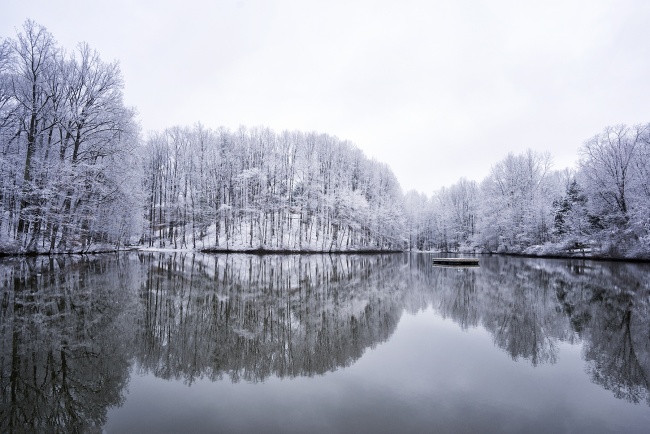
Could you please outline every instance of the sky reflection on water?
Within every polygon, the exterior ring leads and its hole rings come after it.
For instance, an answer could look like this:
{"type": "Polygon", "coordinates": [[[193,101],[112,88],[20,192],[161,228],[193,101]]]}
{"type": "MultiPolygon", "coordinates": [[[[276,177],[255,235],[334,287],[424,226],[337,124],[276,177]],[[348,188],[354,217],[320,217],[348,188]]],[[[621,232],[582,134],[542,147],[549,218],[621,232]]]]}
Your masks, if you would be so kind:
{"type": "Polygon", "coordinates": [[[580,345],[560,344],[560,356],[555,364],[534,367],[522,360],[515,362],[508,360],[494,344],[491,335],[480,327],[463,331],[452,321],[443,319],[430,307],[416,314],[404,314],[396,331],[388,342],[369,350],[352,366],[322,375],[289,379],[270,378],[261,383],[221,381],[199,381],[190,386],[179,380],[161,380],[150,374],[132,376],[126,406],[109,412],[108,432],[208,432],[216,427],[225,432],[575,432],[645,432],[650,421],[650,412],[645,405],[631,405],[625,401],[612,399],[611,393],[591,382],[585,374],[580,345]]]}

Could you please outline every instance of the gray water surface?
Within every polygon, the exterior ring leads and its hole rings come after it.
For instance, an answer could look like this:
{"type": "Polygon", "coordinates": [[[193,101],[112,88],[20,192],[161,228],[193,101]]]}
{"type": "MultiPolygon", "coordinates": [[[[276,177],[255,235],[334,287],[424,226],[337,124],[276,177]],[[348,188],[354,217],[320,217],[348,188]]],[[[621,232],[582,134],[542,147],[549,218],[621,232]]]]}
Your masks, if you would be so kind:
{"type": "Polygon", "coordinates": [[[448,268],[431,266],[431,255],[212,255],[158,252],[82,257],[25,258],[0,260],[0,432],[508,432],[647,432],[650,421],[650,265],[583,261],[482,257],[479,268],[448,268]]]}

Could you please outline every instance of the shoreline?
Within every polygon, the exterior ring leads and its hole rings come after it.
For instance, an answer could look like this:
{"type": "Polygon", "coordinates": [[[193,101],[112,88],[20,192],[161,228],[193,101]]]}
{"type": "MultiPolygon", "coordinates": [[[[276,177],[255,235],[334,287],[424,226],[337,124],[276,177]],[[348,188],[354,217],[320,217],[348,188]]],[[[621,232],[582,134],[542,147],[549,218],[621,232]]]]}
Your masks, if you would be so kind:
{"type": "Polygon", "coordinates": [[[137,247],[132,246],[127,248],[103,249],[88,251],[42,252],[0,252],[0,259],[45,256],[57,256],[117,254],[124,252],[150,252],[171,253],[178,252],[212,254],[246,254],[262,256],[267,255],[355,255],[363,255],[409,253],[417,253],[434,255],[439,254],[461,256],[500,256],[545,259],[561,259],[584,260],[606,262],[650,263],[650,258],[619,257],[600,255],[572,254],[565,254],[557,253],[541,255],[526,253],[502,252],[448,252],[440,251],[364,249],[354,250],[319,250],[307,249],[303,250],[289,249],[267,249],[263,248],[243,249],[214,247],[210,248],[184,249],[137,247]]]}
{"type": "Polygon", "coordinates": [[[463,256],[461,255],[476,256],[499,256],[546,259],[561,259],[586,260],[604,262],[608,261],[613,262],[648,263],[650,263],[650,258],[618,257],[599,255],[585,255],[565,254],[557,253],[541,255],[526,253],[502,252],[459,252],[417,251],[418,253],[454,255],[463,256]]]}

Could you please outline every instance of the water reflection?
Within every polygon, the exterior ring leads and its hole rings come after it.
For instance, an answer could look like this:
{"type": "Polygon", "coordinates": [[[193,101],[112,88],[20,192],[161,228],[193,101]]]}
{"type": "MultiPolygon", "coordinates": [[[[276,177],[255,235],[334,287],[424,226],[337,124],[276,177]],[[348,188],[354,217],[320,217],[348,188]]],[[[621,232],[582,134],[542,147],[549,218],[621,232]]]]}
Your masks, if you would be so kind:
{"type": "Polygon", "coordinates": [[[399,298],[400,273],[393,273],[391,256],[253,256],[235,255],[215,257],[140,255],[147,275],[138,293],[145,313],[137,334],[139,367],[163,378],[182,378],[191,384],[198,376],[216,380],[228,375],[232,380],[260,381],[271,375],[280,377],[311,376],[349,365],[360,357],[366,349],[386,340],[393,332],[401,314],[399,298]]]}
{"type": "Polygon", "coordinates": [[[522,358],[534,365],[555,362],[558,356],[558,342],[583,343],[583,355],[592,381],[613,392],[615,396],[636,403],[645,401],[650,405],[650,273],[650,267],[646,264],[607,263],[557,260],[521,259],[491,257],[482,259],[480,269],[431,269],[436,289],[435,295],[441,314],[451,318],[463,327],[481,325],[493,335],[494,342],[515,360],[522,358]]]}
{"type": "Polygon", "coordinates": [[[449,269],[434,269],[439,304],[442,315],[448,316],[465,328],[471,326],[482,326],[492,334],[496,345],[505,350],[513,360],[526,359],[534,366],[545,363],[555,363],[557,356],[557,342],[564,341],[572,343],[577,339],[570,327],[567,316],[562,312],[553,288],[552,282],[554,273],[549,267],[542,267],[536,261],[520,260],[514,261],[508,258],[492,257],[482,259],[480,269],[473,268],[457,270],[449,269]]]}
{"type": "Polygon", "coordinates": [[[0,431],[95,431],[104,425],[107,408],[122,405],[131,367],[167,379],[180,379],[190,384],[200,379],[257,382],[272,377],[314,376],[353,364],[369,349],[391,337],[404,310],[415,313],[429,306],[464,329],[480,327],[490,332],[495,344],[515,360],[524,360],[534,366],[555,362],[559,356],[559,342],[582,343],[586,370],[592,381],[626,401],[650,403],[650,296],[647,265],[482,257],[480,268],[459,269],[431,267],[429,255],[319,255],[267,256],[140,253],[120,256],[33,258],[1,262],[0,357],[0,431]]]}
{"type": "Polygon", "coordinates": [[[557,294],[570,318],[574,328],[584,340],[584,357],[587,362],[587,371],[594,382],[613,392],[615,396],[636,403],[645,401],[650,405],[650,309],[650,286],[648,268],[630,264],[609,264],[609,266],[578,266],[574,268],[577,273],[567,274],[557,280],[557,294]]]}
{"type": "Polygon", "coordinates": [[[57,257],[19,260],[4,262],[0,270],[2,282],[2,299],[0,313],[0,338],[2,345],[0,356],[0,385],[1,389],[0,432],[97,432],[105,422],[107,407],[120,405],[123,400],[123,392],[128,380],[132,348],[129,340],[132,318],[127,312],[131,306],[130,293],[124,290],[137,274],[122,261],[112,258],[92,261],[86,258],[57,257]]]}

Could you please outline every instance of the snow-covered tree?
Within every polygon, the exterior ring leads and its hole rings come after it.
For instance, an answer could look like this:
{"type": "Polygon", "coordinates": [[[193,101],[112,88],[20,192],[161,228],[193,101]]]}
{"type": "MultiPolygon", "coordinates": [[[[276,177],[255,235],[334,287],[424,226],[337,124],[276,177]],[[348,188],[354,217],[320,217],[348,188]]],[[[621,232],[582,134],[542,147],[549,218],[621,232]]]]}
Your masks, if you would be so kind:
{"type": "Polygon", "coordinates": [[[550,155],[529,151],[520,155],[509,154],[505,159],[493,166],[490,174],[481,184],[482,202],[480,208],[480,231],[479,242],[488,250],[519,252],[526,247],[548,241],[553,223],[552,199],[557,195],[557,188],[551,175],[552,161],[550,155]]]}
{"type": "Polygon", "coordinates": [[[2,229],[0,241],[4,249],[15,251],[82,251],[125,242],[139,229],[136,222],[139,215],[140,167],[137,161],[138,131],[134,119],[134,110],[125,107],[122,100],[122,79],[117,62],[106,63],[85,44],[80,44],[77,51],[68,56],[57,45],[51,34],[43,27],[28,20],[16,38],[2,42],[0,69],[0,131],[2,187],[2,229]]]}
{"type": "Polygon", "coordinates": [[[604,128],[603,132],[586,141],[581,149],[580,172],[589,201],[589,211],[594,228],[600,231],[598,242],[603,253],[619,256],[629,256],[650,255],[650,227],[648,213],[650,209],[650,196],[648,164],[650,133],[650,123],[631,126],[621,124],[604,128]]]}
{"type": "Polygon", "coordinates": [[[214,131],[198,125],[191,128],[173,128],[151,135],[146,148],[144,189],[149,196],[147,213],[146,244],[152,246],[230,249],[310,250],[327,251],[370,249],[402,249],[405,241],[401,191],[398,182],[388,166],[369,160],[352,144],[324,134],[293,132],[276,133],[268,128],[241,128],[233,133],[222,128],[214,131]]]}

